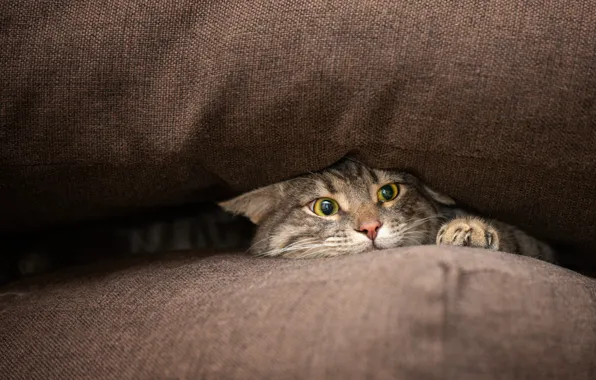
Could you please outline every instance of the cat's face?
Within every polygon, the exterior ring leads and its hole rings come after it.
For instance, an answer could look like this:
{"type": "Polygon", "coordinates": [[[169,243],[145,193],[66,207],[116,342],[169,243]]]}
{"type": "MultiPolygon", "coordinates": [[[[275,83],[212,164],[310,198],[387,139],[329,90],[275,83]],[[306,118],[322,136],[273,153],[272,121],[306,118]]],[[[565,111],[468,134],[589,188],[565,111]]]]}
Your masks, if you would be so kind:
{"type": "Polygon", "coordinates": [[[226,210],[249,217],[258,226],[251,250],[253,254],[296,258],[319,257],[358,253],[370,250],[433,243],[441,222],[438,217],[438,204],[453,204],[453,200],[432,190],[407,173],[372,169],[353,161],[345,161],[328,169],[258,189],[220,204],[226,210]]]}

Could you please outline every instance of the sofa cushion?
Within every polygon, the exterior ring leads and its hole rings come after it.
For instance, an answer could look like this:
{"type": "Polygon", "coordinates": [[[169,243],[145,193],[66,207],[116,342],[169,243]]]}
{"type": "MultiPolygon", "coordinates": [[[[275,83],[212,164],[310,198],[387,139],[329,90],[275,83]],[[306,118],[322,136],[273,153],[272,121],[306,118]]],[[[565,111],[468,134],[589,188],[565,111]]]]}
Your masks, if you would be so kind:
{"type": "Polygon", "coordinates": [[[141,208],[223,197],[329,165],[350,152],[372,166],[403,168],[415,172],[438,189],[493,216],[515,223],[540,236],[579,243],[596,251],[595,177],[596,167],[596,5],[591,1],[550,1],[494,0],[477,2],[395,1],[370,0],[353,2],[312,0],[301,2],[183,0],[134,2],[117,0],[52,1],[26,0],[0,3],[2,45],[0,103],[0,231],[13,231],[46,226],[51,223],[126,213],[141,208]]]}
{"type": "Polygon", "coordinates": [[[430,246],[388,250],[332,259],[308,260],[261,259],[238,255],[221,255],[203,259],[191,258],[155,262],[86,276],[63,275],[52,278],[40,288],[24,284],[2,289],[0,306],[0,372],[12,379],[252,379],[508,379],[594,379],[596,375],[596,281],[561,268],[529,258],[471,249],[430,246]]]}

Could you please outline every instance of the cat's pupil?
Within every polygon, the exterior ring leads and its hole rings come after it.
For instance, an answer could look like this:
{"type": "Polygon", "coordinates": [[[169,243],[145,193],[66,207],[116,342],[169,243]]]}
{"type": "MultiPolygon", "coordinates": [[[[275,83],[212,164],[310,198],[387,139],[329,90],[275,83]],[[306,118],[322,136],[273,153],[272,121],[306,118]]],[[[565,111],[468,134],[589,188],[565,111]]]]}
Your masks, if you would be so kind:
{"type": "Polygon", "coordinates": [[[385,186],[381,189],[381,193],[384,199],[390,199],[393,197],[394,193],[394,192],[391,186],[385,186]]]}
{"type": "Polygon", "coordinates": [[[322,212],[326,215],[328,215],[332,214],[334,210],[334,206],[332,202],[328,200],[323,200],[320,205],[320,208],[322,212]]]}

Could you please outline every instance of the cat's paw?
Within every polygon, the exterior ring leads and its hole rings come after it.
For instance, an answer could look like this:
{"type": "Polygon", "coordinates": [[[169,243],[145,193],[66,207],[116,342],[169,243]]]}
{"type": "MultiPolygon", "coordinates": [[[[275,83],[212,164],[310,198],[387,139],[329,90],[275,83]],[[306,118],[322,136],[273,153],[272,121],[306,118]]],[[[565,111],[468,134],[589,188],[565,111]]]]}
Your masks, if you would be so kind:
{"type": "Polygon", "coordinates": [[[465,246],[495,250],[499,250],[499,236],[497,230],[484,220],[473,218],[457,218],[448,222],[441,227],[436,237],[436,245],[443,245],[465,246]]]}

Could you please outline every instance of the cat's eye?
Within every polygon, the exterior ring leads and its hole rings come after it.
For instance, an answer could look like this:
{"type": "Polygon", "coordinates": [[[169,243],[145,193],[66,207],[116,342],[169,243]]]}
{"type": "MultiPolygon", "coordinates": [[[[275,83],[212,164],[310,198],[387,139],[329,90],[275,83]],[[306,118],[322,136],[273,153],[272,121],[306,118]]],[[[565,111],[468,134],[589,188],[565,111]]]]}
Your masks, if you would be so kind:
{"type": "Polygon", "coordinates": [[[311,211],[320,216],[330,216],[336,214],[339,210],[339,204],[334,200],[330,198],[318,198],[311,203],[310,207],[311,211]]]}
{"type": "Polygon", "coordinates": [[[387,184],[383,186],[378,190],[377,195],[379,201],[382,202],[387,202],[392,200],[396,198],[399,193],[399,188],[397,184],[393,183],[389,184],[387,184]]]}

